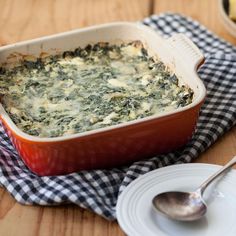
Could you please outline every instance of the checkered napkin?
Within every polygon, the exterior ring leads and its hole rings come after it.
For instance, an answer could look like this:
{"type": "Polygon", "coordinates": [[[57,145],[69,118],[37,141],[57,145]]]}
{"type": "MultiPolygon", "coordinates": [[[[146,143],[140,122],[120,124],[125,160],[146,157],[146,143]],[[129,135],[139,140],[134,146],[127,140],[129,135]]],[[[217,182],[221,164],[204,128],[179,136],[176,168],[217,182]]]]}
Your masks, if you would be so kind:
{"type": "Polygon", "coordinates": [[[236,123],[236,48],[224,41],[218,38],[197,22],[179,15],[169,14],[164,14],[157,16],[155,15],[148,18],[144,19],[143,23],[151,27],[166,38],[174,33],[182,33],[187,35],[202,50],[206,57],[205,63],[198,71],[199,75],[203,81],[207,88],[208,94],[201,111],[196,131],[189,143],[183,149],[163,155],[152,157],[148,159],[136,162],[129,166],[105,170],[83,171],[61,176],[56,176],[40,177],[31,172],[20,159],[4,131],[0,125],[0,184],[5,187],[18,202],[25,204],[56,205],[66,203],[74,203],[84,208],[89,209],[106,218],[112,220],[116,218],[116,204],[118,196],[130,182],[139,176],[152,170],[161,167],[177,163],[185,163],[190,162],[196,158],[236,123]]]}

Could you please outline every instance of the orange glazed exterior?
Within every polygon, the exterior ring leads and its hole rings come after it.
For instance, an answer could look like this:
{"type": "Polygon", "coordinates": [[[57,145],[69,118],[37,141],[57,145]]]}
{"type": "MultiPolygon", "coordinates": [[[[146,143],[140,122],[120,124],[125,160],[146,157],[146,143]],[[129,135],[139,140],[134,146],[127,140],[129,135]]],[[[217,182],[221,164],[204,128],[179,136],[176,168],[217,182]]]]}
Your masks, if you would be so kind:
{"type": "Polygon", "coordinates": [[[24,133],[16,127],[0,103],[0,118],[7,133],[19,154],[30,170],[37,174],[42,176],[51,175],[59,175],[84,170],[106,168],[113,168],[123,165],[128,165],[133,162],[177,149],[185,145],[192,136],[196,125],[200,108],[203,103],[206,93],[205,87],[196,72],[197,67],[203,62],[204,58],[198,48],[185,36],[180,34],[167,39],[163,39],[157,34],[149,28],[141,24],[125,22],[117,22],[68,32],[6,46],[0,48],[0,66],[8,61],[8,59],[14,59],[19,60],[22,55],[33,55],[38,56],[45,52],[52,54],[63,51],[70,50],[79,46],[83,47],[89,43],[104,42],[112,42],[120,39],[124,41],[131,40],[140,40],[159,57],[172,70],[183,83],[188,85],[194,92],[194,98],[193,102],[185,107],[179,108],[173,111],[117,125],[67,136],[52,138],[43,138],[31,136],[24,133]]]}
{"type": "Polygon", "coordinates": [[[3,121],[6,131],[15,147],[27,166],[35,173],[42,176],[49,175],[56,175],[70,173],[75,171],[102,168],[117,167],[123,165],[127,165],[135,161],[150,157],[179,148],[185,144],[192,136],[196,123],[200,106],[200,105],[189,110],[164,117],[143,122],[119,128],[115,128],[111,130],[71,139],[63,141],[47,142],[33,142],[25,139],[18,135],[3,121]]]}

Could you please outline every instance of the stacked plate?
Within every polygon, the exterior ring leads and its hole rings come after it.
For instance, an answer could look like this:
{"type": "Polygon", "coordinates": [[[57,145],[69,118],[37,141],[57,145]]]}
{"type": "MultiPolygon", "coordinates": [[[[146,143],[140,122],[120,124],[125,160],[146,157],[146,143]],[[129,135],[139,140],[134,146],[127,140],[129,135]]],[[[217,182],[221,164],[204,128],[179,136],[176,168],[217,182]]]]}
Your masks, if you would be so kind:
{"type": "Polygon", "coordinates": [[[208,208],[207,214],[200,220],[192,222],[181,222],[168,219],[157,212],[152,205],[152,200],[155,195],[162,192],[175,190],[180,191],[193,191],[206,179],[220,168],[221,166],[205,164],[181,164],[158,169],[148,173],[140,177],[131,183],[123,192],[118,199],[117,208],[117,218],[121,227],[127,235],[132,236],[170,236],[219,236],[225,235],[230,236],[236,236],[236,170],[232,170],[226,175],[213,183],[206,191],[203,198],[207,202],[208,208]]]}
{"type": "MultiPolygon", "coordinates": [[[[223,23],[226,29],[229,33],[235,37],[236,37],[236,21],[233,21],[229,16],[229,10],[230,4],[229,0],[218,0],[219,2],[219,12],[223,23]]],[[[233,2],[232,0],[230,1],[233,2]]]]}

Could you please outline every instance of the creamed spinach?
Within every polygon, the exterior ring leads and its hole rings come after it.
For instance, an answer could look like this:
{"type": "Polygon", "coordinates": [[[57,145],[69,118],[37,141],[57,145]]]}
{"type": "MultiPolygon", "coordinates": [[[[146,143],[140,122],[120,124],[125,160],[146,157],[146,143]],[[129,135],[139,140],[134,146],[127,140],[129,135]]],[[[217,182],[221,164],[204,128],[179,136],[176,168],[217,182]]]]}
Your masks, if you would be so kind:
{"type": "Polygon", "coordinates": [[[0,86],[1,102],[11,118],[18,127],[28,134],[43,137],[55,137],[83,132],[142,118],[188,105],[192,102],[193,92],[190,88],[178,85],[178,78],[166,68],[162,62],[149,56],[147,51],[139,40],[119,45],[115,45],[107,43],[98,43],[94,45],[88,45],[84,48],[78,48],[73,51],[67,51],[62,54],[47,57],[43,59],[27,60],[22,60],[21,64],[10,69],[0,67],[0,86]]]}

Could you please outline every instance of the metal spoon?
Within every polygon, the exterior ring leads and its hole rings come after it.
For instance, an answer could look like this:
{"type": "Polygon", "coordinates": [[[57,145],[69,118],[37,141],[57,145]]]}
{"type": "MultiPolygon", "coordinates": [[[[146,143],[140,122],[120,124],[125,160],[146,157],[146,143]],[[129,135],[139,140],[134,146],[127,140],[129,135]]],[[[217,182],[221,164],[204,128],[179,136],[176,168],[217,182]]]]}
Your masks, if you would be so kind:
{"type": "Polygon", "coordinates": [[[207,211],[207,206],[202,197],[205,190],[212,182],[214,180],[218,177],[223,173],[230,169],[236,162],[236,156],[223,167],[201,184],[197,190],[193,192],[178,192],[174,191],[170,192],[166,192],[156,195],[153,199],[153,206],[159,211],[168,217],[175,220],[184,221],[192,221],[200,219],[207,211]]]}

